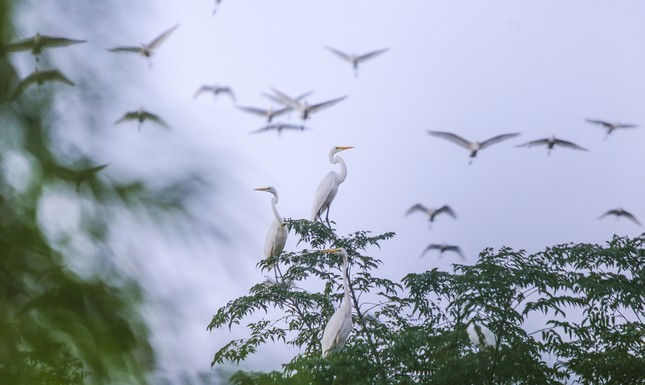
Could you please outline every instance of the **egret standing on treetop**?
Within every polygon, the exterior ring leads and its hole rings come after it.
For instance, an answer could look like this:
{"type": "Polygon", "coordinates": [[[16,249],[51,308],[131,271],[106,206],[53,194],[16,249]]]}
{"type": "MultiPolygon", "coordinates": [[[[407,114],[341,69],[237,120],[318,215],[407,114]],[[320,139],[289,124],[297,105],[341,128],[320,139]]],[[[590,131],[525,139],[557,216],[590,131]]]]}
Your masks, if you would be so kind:
{"type": "Polygon", "coordinates": [[[340,163],[341,167],[341,172],[339,173],[332,171],[330,172],[323,178],[318,187],[315,194],[313,207],[311,217],[311,221],[322,220],[321,216],[326,210],[326,223],[330,228],[329,215],[329,208],[336,195],[339,185],[346,179],[347,173],[346,165],[343,159],[338,156],[333,156],[337,153],[344,150],[352,149],[354,146],[336,146],[331,148],[329,155],[329,159],[332,164],[340,163]]]}
{"type": "Polygon", "coordinates": [[[323,332],[321,347],[322,349],[322,358],[326,357],[328,354],[342,349],[348,338],[352,328],[352,312],[350,302],[350,291],[347,273],[348,265],[348,256],[345,248],[338,248],[332,249],[321,250],[325,253],[339,253],[343,259],[342,273],[343,277],[344,294],[344,298],[339,308],[337,309],[329,320],[323,332]]]}
{"type": "MultiPolygon", "coordinates": [[[[275,219],[272,223],[267,234],[265,243],[264,252],[266,258],[274,257],[278,255],[283,251],[286,241],[288,232],[284,224],[284,220],[277,211],[276,205],[279,201],[279,197],[276,189],[272,186],[268,187],[254,189],[257,191],[264,191],[273,194],[273,197],[271,201],[272,207],[275,217],[275,219]]],[[[277,264],[273,266],[277,269],[277,264]]],[[[276,281],[277,279],[277,273],[276,275],[276,281]]]]}

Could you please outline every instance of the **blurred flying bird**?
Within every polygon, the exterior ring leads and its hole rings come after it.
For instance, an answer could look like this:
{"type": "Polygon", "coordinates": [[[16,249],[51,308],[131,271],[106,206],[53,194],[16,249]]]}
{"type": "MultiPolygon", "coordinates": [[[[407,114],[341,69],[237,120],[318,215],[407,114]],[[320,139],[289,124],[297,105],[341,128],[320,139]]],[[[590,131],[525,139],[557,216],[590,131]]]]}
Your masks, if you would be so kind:
{"type": "Polygon", "coordinates": [[[257,115],[261,116],[266,117],[267,124],[271,122],[273,118],[287,113],[292,110],[291,106],[278,109],[273,109],[273,107],[269,107],[268,109],[264,109],[255,107],[237,106],[237,108],[243,111],[257,115]]]}
{"type": "Polygon", "coordinates": [[[193,97],[196,98],[202,93],[205,92],[209,92],[216,96],[222,93],[228,94],[235,103],[236,99],[235,96],[231,88],[227,86],[211,85],[202,85],[196,92],[193,97]]]}
{"type": "Polygon", "coordinates": [[[128,121],[134,120],[138,121],[138,130],[140,130],[142,125],[144,121],[149,120],[169,129],[170,127],[164,120],[157,115],[146,111],[142,108],[135,111],[127,112],[124,116],[117,120],[114,124],[119,124],[128,121]]]}
{"type": "Polygon", "coordinates": [[[323,46],[327,49],[342,59],[350,63],[354,70],[354,75],[358,77],[358,65],[362,62],[388,51],[388,48],[373,51],[363,54],[359,55],[352,53],[348,54],[339,50],[328,46],[323,46]]]}
{"type": "Polygon", "coordinates": [[[620,217],[624,217],[632,221],[640,226],[641,226],[641,224],[636,218],[634,215],[621,208],[617,208],[619,209],[613,209],[608,211],[597,219],[601,219],[607,216],[612,215],[616,216],[617,220],[620,217]]]}
{"type": "Polygon", "coordinates": [[[72,45],[86,42],[86,40],[77,40],[59,37],[55,37],[43,35],[36,33],[36,35],[30,38],[16,42],[8,44],[4,46],[5,51],[9,52],[24,51],[31,51],[37,61],[39,61],[40,55],[44,48],[64,47],[72,45]]]}
{"type": "Polygon", "coordinates": [[[621,128],[636,128],[639,126],[632,124],[625,124],[617,122],[610,122],[601,120],[591,119],[586,119],[586,121],[592,124],[599,125],[607,129],[607,132],[605,138],[609,135],[615,130],[621,128]]]}
{"type": "Polygon", "coordinates": [[[30,86],[35,83],[40,87],[46,82],[52,82],[54,81],[66,84],[72,86],[76,85],[72,81],[67,78],[63,73],[58,70],[53,70],[41,71],[36,68],[33,72],[19,82],[16,88],[11,97],[12,100],[14,100],[22,94],[26,88],[30,86]]]}
{"type": "Polygon", "coordinates": [[[158,48],[170,35],[173,32],[178,28],[179,24],[176,25],[167,30],[153,40],[148,44],[141,43],[141,46],[121,46],[109,49],[107,51],[114,52],[128,52],[137,53],[148,59],[148,62],[151,67],[150,58],[158,48]]]}
{"type": "Polygon", "coordinates": [[[469,150],[471,159],[469,163],[471,163],[473,158],[476,156],[478,151],[486,148],[492,145],[500,142],[520,135],[520,133],[516,133],[504,134],[496,136],[481,142],[477,141],[473,142],[468,141],[457,135],[452,133],[446,132],[434,131],[428,130],[428,133],[433,136],[439,137],[450,141],[463,147],[469,150]]]}
{"type": "Polygon", "coordinates": [[[305,101],[301,102],[292,98],[278,90],[272,89],[278,98],[282,100],[283,103],[289,106],[298,111],[299,111],[301,119],[305,120],[309,118],[310,114],[331,106],[345,99],[347,96],[337,98],[323,102],[310,105],[305,101]]]}
{"type": "Polygon", "coordinates": [[[313,207],[311,217],[311,221],[320,220],[322,223],[322,214],[326,211],[326,222],[329,227],[331,227],[329,220],[329,208],[337,193],[338,188],[341,183],[343,183],[347,175],[347,169],[344,160],[339,156],[335,156],[336,153],[353,148],[352,146],[336,146],[331,148],[329,155],[329,161],[333,164],[340,163],[341,168],[341,172],[330,171],[321,181],[315,193],[313,207]]]}
{"type": "Polygon", "coordinates": [[[77,193],[80,189],[80,186],[82,182],[91,178],[95,176],[99,172],[105,168],[109,166],[109,164],[101,165],[84,169],[79,171],[76,176],[76,189],[77,193]]]}
{"type": "Polygon", "coordinates": [[[540,145],[546,145],[548,150],[548,155],[554,147],[556,145],[573,149],[585,151],[589,151],[588,150],[574,143],[556,138],[555,136],[550,136],[552,137],[530,141],[526,143],[515,146],[518,147],[525,147],[529,148],[533,146],[540,145]]]}
{"type": "Polygon", "coordinates": [[[280,122],[269,124],[263,127],[251,132],[252,133],[269,132],[267,131],[275,130],[280,136],[282,130],[286,129],[291,130],[298,130],[303,131],[306,127],[303,125],[299,125],[280,122]]]}
{"type": "Polygon", "coordinates": [[[428,216],[430,222],[433,222],[435,218],[438,214],[445,213],[456,219],[457,217],[454,211],[448,205],[444,205],[438,208],[429,208],[419,203],[418,203],[409,208],[405,215],[408,215],[416,211],[420,211],[424,213],[428,216]]]}
{"type": "Polygon", "coordinates": [[[344,248],[332,249],[320,250],[324,253],[339,253],[343,259],[342,271],[344,292],[344,297],[342,303],[332,316],[327,323],[323,332],[321,344],[322,356],[324,358],[331,353],[341,350],[344,346],[351,332],[352,326],[352,312],[350,300],[350,289],[348,275],[348,255],[344,248]]]}
{"type": "MultiPolygon", "coordinates": [[[[277,191],[272,185],[268,187],[254,189],[257,191],[264,191],[272,194],[273,196],[271,202],[272,208],[275,218],[272,222],[266,237],[264,249],[264,254],[266,259],[278,256],[283,250],[288,236],[288,232],[285,226],[284,220],[277,210],[276,205],[279,201],[279,197],[277,191]]],[[[279,271],[276,263],[273,268],[279,271]]],[[[276,283],[278,280],[276,270],[276,283]]]]}
{"type": "Polygon", "coordinates": [[[422,253],[420,257],[423,257],[428,251],[433,250],[439,250],[441,256],[445,251],[451,251],[456,253],[464,260],[466,259],[464,255],[459,247],[454,245],[449,245],[445,243],[441,243],[443,244],[431,244],[426,247],[422,253]]]}
{"type": "MultiPolygon", "coordinates": [[[[289,105],[284,102],[283,99],[275,95],[263,92],[262,95],[274,102],[282,105],[286,107],[289,107],[289,109],[292,109],[289,105]]],[[[313,91],[309,91],[302,94],[296,97],[290,98],[299,102],[301,101],[313,93],[313,91]]],[[[286,94],[282,93],[280,93],[284,95],[286,94]]]]}
{"type": "Polygon", "coordinates": [[[215,0],[214,7],[212,14],[214,16],[217,12],[219,7],[222,0],[215,0]]]}

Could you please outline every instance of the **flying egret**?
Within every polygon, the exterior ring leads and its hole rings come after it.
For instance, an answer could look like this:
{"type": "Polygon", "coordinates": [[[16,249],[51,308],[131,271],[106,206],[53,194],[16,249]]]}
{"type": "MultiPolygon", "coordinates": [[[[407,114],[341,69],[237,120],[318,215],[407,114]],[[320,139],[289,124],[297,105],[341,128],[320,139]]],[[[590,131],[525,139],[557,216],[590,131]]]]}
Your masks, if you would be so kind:
{"type": "Polygon", "coordinates": [[[79,171],[76,176],[76,192],[80,191],[80,187],[82,182],[91,178],[95,176],[99,172],[105,168],[109,166],[109,164],[104,164],[102,165],[96,166],[83,169],[79,171]]]}
{"type": "Polygon", "coordinates": [[[523,144],[518,145],[515,147],[525,147],[529,148],[533,146],[540,145],[546,145],[548,150],[549,155],[551,151],[556,145],[573,149],[584,151],[588,151],[588,150],[572,142],[564,140],[559,139],[554,136],[550,136],[552,137],[530,141],[523,144]]]}
{"type": "Polygon", "coordinates": [[[641,226],[641,224],[636,218],[634,215],[627,211],[622,208],[617,208],[619,209],[615,209],[609,210],[597,219],[601,219],[609,215],[613,215],[617,218],[622,217],[629,219],[640,226],[641,226]]]}
{"type": "Polygon", "coordinates": [[[602,120],[594,119],[586,119],[586,121],[592,124],[599,125],[608,130],[607,131],[605,138],[611,134],[614,130],[621,128],[636,128],[639,126],[632,124],[625,124],[617,122],[610,122],[602,120]]]}
{"type": "Polygon", "coordinates": [[[279,136],[284,129],[294,130],[298,130],[303,131],[306,127],[303,125],[299,125],[280,122],[269,124],[256,130],[250,133],[255,133],[266,132],[272,130],[276,130],[279,136]]]}
{"type": "Polygon", "coordinates": [[[428,251],[433,250],[439,250],[440,254],[440,256],[446,251],[451,251],[456,253],[462,258],[460,259],[466,260],[465,256],[464,255],[459,246],[453,245],[449,245],[445,243],[441,243],[443,244],[431,244],[426,247],[422,253],[420,257],[423,257],[428,251]]]}
{"type": "Polygon", "coordinates": [[[271,123],[272,119],[279,116],[287,113],[292,110],[291,106],[277,109],[273,109],[273,107],[269,107],[268,109],[264,109],[255,107],[241,106],[237,106],[237,108],[243,111],[257,115],[262,116],[266,118],[267,123],[271,123]]]}
{"type": "Polygon", "coordinates": [[[326,211],[326,221],[328,226],[331,227],[329,220],[329,209],[332,202],[336,195],[339,186],[346,179],[347,173],[347,168],[343,159],[339,156],[335,156],[338,152],[354,148],[352,146],[336,146],[331,148],[329,155],[329,159],[332,164],[340,163],[341,168],[341,172],[339,173],[331,171],[322,179],[315,193],[313,207],[311,217],[311,221],[322,220],[321,216],[326,211]]]}
{"type": "Polygon", "coordinates": [[[376,56],[388,51],[388,48],[376,50],[363,54],[358,55],[353,53],[349,54],[328,46],[323,46],[327,49],[342,59],[350,63],[354,70],[354,75],[358,77],[358,67],[359,63],[363,62],[376,56]]]}
{"type": "MultiPolygon", "coordinates": [[[[273,197],[271,201],[273,211],[275,218],[271,224],[267,234],[264,249],[264,254],[267,259],[269,258],[278,256],[284,249],[287,238],[288,232],[285,226],[284,220],[277,211],[276,205],[279,200],[278,191],[272,186],[254,189],[257,191],[264,191],[273,194],[273,197]]],[[[277,269],[277,264],[273,267],[277,269]]],[[[277,280],[277,272],[276,274],[276,282],[277,280]]]]}
{"type": "Polygon", "coordinates": [[[135,111],[128,112],[115,122],[114,125],[119,124],[127,121],[134,120],[138,120],[138,130],[140,130],[142,125],[144,121],[149,120],[154,122],[164,127],[169,129],[170,127],[162,118],[157,115],[144,110],[145,109],[141,108],[135,111]]]}
{"type": "Polygon", "coordinates": [[[514,133],[498,135],[481,142],[477,141],[471,142],[453,133],[437,131],[428,130],[428,134],[448,140],[469,150],[470,152],[470,160],[469,164],[472,163],[472,159],[476,156],[478,151],[500,142],[520,135],[520,133],[514,133]]]}
{"type": "MultiPolygon", "coordinates": [[[[274,102],[282,105],[286,107],[289,107],[289,109],[292,109],[289,105],[284,102],[283,98],[279,97],[279,96],[263,92],[262,95],[274,102]]],[[[313,91],[309,91],[299,95],[299,96],[295,97],[291,97],[289,98],[300,102],[308,96],[313,93],[313,91]]],[[[287,95],[285,94],[281,92],[282,95],[287,95]]]]}
{"type": "Polygon", "coordinates": [[[428,216],[430,222],[433,222],[435,218],[438,214],[445,213],[456,219],[457,217],[454,211],[448,205],[444,205],[438,208],[429,208],[419,203],[417,203],[410,208],[406,213],[406,216],[416,211],[420,211],[424,213],[428,216]]]}
{"type": "Polygon", "coordinates": [[[343,277],[344,294],[344,298],[339,308],[334,313],[327,323],[323,332],[322,341],[321,345],[323,358],[329,354],[340,350],[343,348],[351,332],[352,326],[352,313],[350,301],[350,291],[347,273],[348,265],[348,256],[345,248],[330,249],[322,250],[323,253],[337,253],[341,255],[343,259],[342,273],[343,277]]]}
{"type": "MultiPolygon", "coordinates": [[[[107,50],[113,52],[128,52],[137,53],[141,55],[149,60],[156,50],[170,35],[173,32],[178,28],[179,24],[177,24],[172,27],[161,34],[153,40],[148,44],[143,44],[143,43],[139,46],[120,46],[113,48],[107,50]]],[[[150,60],[149,65],[151,66],[150,60]]]]}
{"type": "Polygon", "coordinates": [[[35,83],[40,86],[47,82],[51,82],[55,81],[69,85],[74,86],[75,84],[62,73],[58,70],[53,70],[41,71],[36,68],[33,72],[19,82],[16,89],[12,94],[11,99],[14,100],[20,96],[24,91],[28,87],[35,83]]]}
{"type": "Polygon", "coordinates": [[[37,61],[39,61],[40,55],[45,47],[46,48],[63,47],[86,42],[86,40],[77,40],[65,38],[42,35],[39,32],[33,37],[16,42],[8,44],[4,46],[5,51],[9,52],[24,51],[31,51],[37,61]]]}
{"type": "Polygon", "coordinates": [[[297,100],[292,98],[278,90],[272,89],[273,91],[284,104],[289,106],[298,111],[299,111],[301,119],[304,120],[308,119],[312,113],[316,112],[334,105],[345,99],[348,96],[344,96],[311,105],[305,100],[301,102],[297,100]]]}
{"type": "Polygon", "coordinates": [[[487,347],[495,347],[497,343],[497,339],[495,335],[486,325],[480,324],[473,320],[470,320],[466,329],[469,337],[470,341],[480,349],[487,347]]]}
{"type": "Polygon", "coordinates": [[[213,84],[215,85],[202,85],[195,93],[193,98],[197,98],[201,93],[206,92],[211,92],[214,96],[218,96],[221,92],[229,95],[234,103],[236,100],[235,96],[232,90],[229,86],[224,86],[213,84]]]}

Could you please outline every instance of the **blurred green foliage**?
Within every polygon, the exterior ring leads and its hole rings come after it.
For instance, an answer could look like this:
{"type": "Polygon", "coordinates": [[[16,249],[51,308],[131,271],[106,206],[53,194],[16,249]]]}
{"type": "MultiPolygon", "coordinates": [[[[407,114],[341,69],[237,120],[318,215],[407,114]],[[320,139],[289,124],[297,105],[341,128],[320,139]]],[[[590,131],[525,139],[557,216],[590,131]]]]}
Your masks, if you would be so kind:
{"type": "Polygon", "coordinates": [[[377,276],[382,263],[365,253],[391,237],[391,233],[375,236],[363,231],[341,237],[320,223],[299,220],[286,222],[290,229],[314,249],[295,252],[284,252],[274,259],[261,261],[259,267],[268,272],[276,261],[284,273],[252,287],[248,295],[233,300],[216,312],[209,326],[213,330],[245,324],[249,336],[230,341],[215,354],[212,366],[222,369],[227,362],[238,363],[272,340],[296,347],[301,352],[283,366],[283,370],[266,373],[238,371],[228,380],[233,384],[565,384],[642,384],[645,377],[645,247],[645,236],[632,239],[616,237],[605,246],[587,244],[555,246],[534,254],[508,249],[482,251],[475,265],[454,265],[452,272],[436,270],[408,274],[399,282],[377,276]],[[330,247],[343,247],[349,251],[354,329],[343,351],[322,359],[320,344],[323,328],[342,298],[340,259],[315,250],[330,247]],[[493,346],[476,347],[469,338],[467,327],[471,321],[488,327],[497,338],[493,346]]]}

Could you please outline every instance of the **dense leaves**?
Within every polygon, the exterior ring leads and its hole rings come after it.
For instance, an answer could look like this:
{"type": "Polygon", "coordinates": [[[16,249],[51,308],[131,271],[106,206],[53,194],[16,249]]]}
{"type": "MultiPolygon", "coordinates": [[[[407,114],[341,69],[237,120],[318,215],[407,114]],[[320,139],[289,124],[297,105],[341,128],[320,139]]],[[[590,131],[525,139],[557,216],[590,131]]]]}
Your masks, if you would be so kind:
{"type": "Polygon", "coordinates": [[[275,259],[261,261],[257,267],[267,271],[277,263],[275,278],[253,286],[248,295],[232,301],[217,311],[209,326],[210,331],[246,324],[248,337],[232,341],[216,352],[212,366],[243,361],[260,346],[273,340],[298,347],[301,353],[283,366],[283,370],[266,373],[238,371],[229,381],[235,384],[541,384],[579,383],[584,384],[642,384],[645,377],[645,289],[642,266],[645,261],[644,237],[632,239],[616,237],[606,245],[559,245],[534,254],[508,249],[482,251],[475,265],[454,265],[452,272],[433,270],[405,275],[399,283],[377,276],[382,262],[365,254],[394,235],[390,233],[377,236],[361,231],[341,238],[322,224],[303,220],[287,222],[288,227],[301,238],[300,246],[311,245],[296,252],[284,252],[275,259]],[[354,326],[352,334],[343,351],[321,359],[320,340],[325,324],[342,299],[342,279],[339,271],[341,260],[315,250],[327,247],[344,247],[349,252],[354,326]],[[495,346],[475,346],[469,339],[466,328],[471,321],[488,327],[496,336],[495,346]]]}

